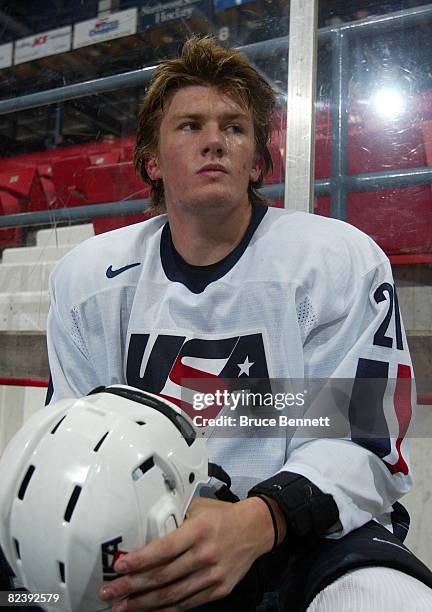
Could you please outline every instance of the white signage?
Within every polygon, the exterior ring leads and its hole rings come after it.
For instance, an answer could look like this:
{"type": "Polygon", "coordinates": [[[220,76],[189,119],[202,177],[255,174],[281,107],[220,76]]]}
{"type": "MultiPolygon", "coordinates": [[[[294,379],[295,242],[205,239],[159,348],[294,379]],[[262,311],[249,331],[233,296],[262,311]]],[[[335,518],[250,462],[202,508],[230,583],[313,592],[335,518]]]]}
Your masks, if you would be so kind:
{"type": "Polygon", "coordinates": [[[6,44],[0,45],[0,68],[3,68],[8,67],[12,65],[13,43],[8,43],[6,44]]]}
{"type": "Polygon", "coordinates": [[[15,46],[14,64],[18,64],[44,57],[64,52],[70,51],[71,47],[72,26],[67,26],[56,29],[30,36],[16,41],[15,46]]]}
{"type": "Polygon", "coordinates": [[[74,33],[73,48],[75,49],[100,42],[134,34],[137,32],[137,7],[112,14],[104,17],[85,21],[74,25],[74,33]]]}
{"type": "Polygon", "coordinates": [[[190,19],[195,13],[208,14],[212,9],[208,4],[208,0],[172,0],[167,3],[166,1],[155,4],[150,4],[142,6],[140,10],[141,20],[141,26],[148,27],[179,19],[190,19]]]}

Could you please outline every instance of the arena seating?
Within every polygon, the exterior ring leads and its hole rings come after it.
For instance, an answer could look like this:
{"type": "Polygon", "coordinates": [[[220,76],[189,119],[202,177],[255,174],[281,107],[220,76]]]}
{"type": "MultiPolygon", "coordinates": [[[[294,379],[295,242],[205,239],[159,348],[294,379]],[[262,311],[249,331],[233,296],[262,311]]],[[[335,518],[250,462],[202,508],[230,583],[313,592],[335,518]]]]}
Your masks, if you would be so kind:
{"type": "MultiPolygon", "coordinates": [[[[29,210],[31,205],[42,209],[46,207],[46,200],[42,188],[37,170],[33,167],[22,167],[12,171],[0,173],[0,214],[5,215],[17,214],[29,210]]],[[[22,243],[23,231],[21,228],[7,228],[0,230],[0,250],[6,246],[18,246],[22,243]]]]}
{"type": "Polygon", "coordinates": [[[148,197],[149,191],[148,187],[136,174],[132,162],[120,162],[89,166],[83,171],[81,184],[82,189],[86,196],[88,203],[95,203],[116,201],[120,201],[128,199],[138,199],[148,197]]]}
{"type": "MultiPolygon", "coordinates": [[[[120,138],[111,138],[106,141],[77,145],[3,159],[0,177],[0,214],[6,214],[146,198],[149,194],[148,187],[137,177],[131,160],[133,153],[133,135],[120,138]]],[[[372,236],[389,255],[395,256],[427,254],[432,252],[432,236],[429,229],[432,223],[432,193],[430,185],[378,190],[360,193],[348,193],[347,220],[372,236]]],[[[406,117],[403,129],[397,130],[353,111],[350,126],[348,161],[349,174],[432,165],[432,118],[422,112],[423,122],[415,122],[412,117],[406,117]]],[[[318,104],[316,118],[316,154],[315,175],[317,179],[331,177],[331,115],[329,105],[318,104]]],[[[284,181],[286,156],[284,145],[286,122],[283,113],[275,115],[274,132],[269,146],[275,168],[266,178],[266,184],[278,184],[284,181]]],[[[145,219],[147,215],[123,215],[93,219],[96,233],[145,219]]],[[[19,246],[24,238],[23,230],[19,229],[0,229],[0,248],[19,246]]],[[[430,93],[421,95],[412,109],[413,116],[421,110],[432,108],[430,93]]],[[[330,215],[330,201],[328,197],[321,197],[316,200],[315,212],[326,216],[330,215]]],[[[283,200],[276,200],[272,205],[283,206],[283,200]]]]}
{"type": "MultiPolygon", "coordinates": [[[[36,166],[38,172],[41,185],[45,197],[45,201],[40,210],[54,206],[56,201],[56,189],[53,181],[52,172],[52,164],[41,164],[36,166]]],[[[37,210],[33,201],[30,201],[29,210],[33,211],[37,210]]]]}
{"type": "Polygon", "coordinates": [[[36,206],[45,206],[45,198],[42,190],[38,172],[35,167],[29,167],[25,168],[19,168],[15,171],[11,171],[0,174],[0,197],[4,214],[13,214],[26,210],[31,202],[36,206]]]}
{"type": "MultiPolygon", "coordinates": [[[[112,201],[126,199],[147,197],[148,189],[136,176],[131,162],[133,147],[133,137],[126,137],[115,140],[116,147],[112,147],[112,141],[67,147],[3,159],[0,177],[0,214],[5,215],[112,201]],[[93,177],[91,169],[99,170],[93,177]],[[111,173],[104,167],[113,167],[111,173]]],[[[129,223],[134,223],[147,217],[142,215],[112,217],[94,219],[98,233],[129,223]]],[[[7,247],[15,247],[24,244],[25,232],[20,228],[0,229],[0,252],[7,247]]]]}
{"type": "MultiPolygon", "coordinates": [[[[420,185],[411,187],[381,189],[365,192],[353,192],[348,194],[347,207],[347,221],[371,236],[389,256],[399,256],[405,254],[427,254],[432,252],[432,234],[430,230],[432,223],[432,194],[430,185],[420,185]]],[[[352,109],[353,122],[349,131],[348,164],[348,174],[352,175],[369,172],[375,172],[420,167],[431,165],[431,157],[427,155],[428,140],[424,130],[431,122],[427,120],[419,123],[412,120],[420,108],[412,106],[412,116],[406,117],[403,126],[399,121],[397,126],[387,125],[383,122],[369,121],[361,117],[361,113],[352,109]]],[[[315,166],[315,178],[320,179],[331,176],[331,119],[329,109],[321,109],[317,114],[315,166]]],[[[330,217],[330,197],[321,197],[316,199],[315,213],[330,217]]],[[[420,98],[417,105],[425,105],[424,100],[420,98]]],[[[430,98],[427,107],[430,114],[431,102],[430,98]]]]}
{"type": "Polygon", "coordinates": [[[100,199],[92,200],[88,197],[84,179],[86,170],[90,168],[102,168],[106,165],[116,165],[120,157],[120,151],[116,150],[109,153],[104,153],[89,155],[78,155],[74,157],[67,157],[54,162],[52,166],[52,179],[56,193],[57,203],[57,207],[66,207],[98,202],[111,201],[111,200],[100,199]]]}

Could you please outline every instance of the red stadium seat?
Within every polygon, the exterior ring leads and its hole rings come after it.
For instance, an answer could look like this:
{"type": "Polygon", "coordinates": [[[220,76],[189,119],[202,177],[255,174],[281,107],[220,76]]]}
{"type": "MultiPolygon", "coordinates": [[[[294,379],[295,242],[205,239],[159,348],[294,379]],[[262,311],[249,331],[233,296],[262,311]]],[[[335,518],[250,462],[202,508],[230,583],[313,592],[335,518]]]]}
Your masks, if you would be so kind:
{"type": "MultiPolygon", "coordinates": [[[[97,203],[127,200],[132,199],[145,199],[149,196],[150,188],[136,174],[132,162],[123,162],[125,163],[112,164],[101,166],[93,166],[86,169],[83,178],[84,190],[90,203],[97,203]]],[[[94,218],[93,223],[95,234],[101,233],[127,225],[145,220],[153,216],[146,213],[141,213],[130,215],[123,215],[94,218]]]]}
{"type": "Polygon", "coordinates": [[[15,171],[0,174],[0,197],[2,205],[3,214],[12,214],[18,212],[24,212],[30,209],[42,209],[46,207],[46,199],[42,189],[38,173],[35,168],[20,168],[15,171]]]}
{"type": "Polygon", "coordinates": [[[77,185],[82,179],[82,174],[86,168],[91,164],[87,156],[82,155],[63,159],[52,162],[52,177],[56,193],[56,207],[61,208],[80,205],[87,204],[86,194],[81,191],[77,185]]]}
{"type": "Polygon", "coordinates": [[[350,129],[349,142],[349,155],[348,174],[356,174],[370,172],[375,172],[425,166],[426,158],[422,131],[419,125],[398,126],[398,129],[384,125],[373,126],[373,129],[361,125],[353,126],[350,129]]]}
{"type": "MultiPolygon", "coordinates": [[[[84,179],[85,171],[89,168],[98,168],[108,165],[115,165],[119,162],[120,156],[120,150],[116,150],[109,152],[95,153],[72,158],[64,158],[53,163],[53,182],[57,197],[57,206],[61,207],[74,206],[92,203],[94,199],[88,197],[84,179]]],[[[105,199],[100,201],[110,201],[109,199],[105,199]]]]}
{"type": "MultiPolygon", "coordinates": [[[[424,252],[432,250],[432,237],[429,229],[432,223],[431,189],[427,184],[411,187],[383,189],[359,193],[348,194],[347,220],[364,231],[377,241],[387,254],[424,252]]],[[[349,147],[349,174],[402,169],[412,167],[421,167],[426,165],[426,150],[421,125],[412,122],[411,118],[407,118],[404,125],[398,123],[397,127],[376,121],[370,125],[359,124],[350,128],[349,147]]]]}
{"type": "MultiPolygon", "coordinates": [[[[415,186],[405,188],[377,190],[366,192],[349,193],[347,200],[347,221],[372,237],[388,255],[408,253],[423,253],[432,251],[432,236],[430,230],[432,223],[432,208],[430,190],[430,186],[415,186]]],[[[315,212],[323,216],[330,216],[330,197],[321,197],[316,199],[315,212]]]]}
{"type": "MultiPolygon", "coordinates": [[[[430,230],[432,223],[432,204],[431,189],[429,185],[349,193],[347,200],[347,221],[370,235],[388,254],[409,253],[424,253],[432,250],[432,236],[430,230]]],[[[432,163],[432,122],[423,122],[422,127],[409,120],[402,130],[376,122],[369,125],[357,123],[349,128],[349,175],[364,173],[424,166],[432,163]]],[[[315,178],[325,178],[331,175],[331,146],[330,119],[325,126],[325,121],[317,122],[316,156],[315,178]]],[[[330,198],[322,197],[316,200],[315,212],[324,216],[330,216],[330,198]]]]}
{"type": "MultiPolygon", "coordinates": [[[[34,202],[36,206],[46,207],[46,201],[40,183],[38,174],[34,168],[20,168],[13,172],[0,173],[0,214],[5,215],[15,214],[25,212],[30,209],[31,202],[34,202]]],[[[21,228],[10,228],[0,230],[0,249],[12,246],[19,246],[22,242],[22,238],[23,232],[21,228]]]]}
{"type": "MultiPolygon", "coordinates": [[[[45,196],[46,202],[44,208],[48,207],[49,208],[55,205],[56,201],[56,192],[55,187],[52,176],[52,166],[49,164],[42,164],[37,166],[37,169],[42,190],[45,196]]],[[[32,210],[40,210],[40,208],[36,208],[36,204],[32,203],[29,208],[32,210]]]]}
{"type": "Polygon", "coordinates": [[[118,178],[117,188],[118,186],[118,200],[140,199],[148,197],[150,190],[149,186],[137,175],[132,162],[126,162],[117,165],[116,170],[118,178]]]}
{"type": "Polygon", "coordinates": [[[118,164],[101,166],[89,166],[84,172],[82,178],[82,189],[85,193],[89,204],[117,201],[116,173],[114,169],[118,164]]]}
{"type": "Polygon", "coordinates": [[[124,162],[122,163],[88,167],[83,174],[83,190],[87,196],[88,203],[96,203],[118,201],[129,199],[142,199],[148,197],[149,188],[136,174],[132,162],[124,162]]]}
{"type": "Polygon", "coordinates": [[[352,193],[348,195],[347,214],[348,221],[371,236],[387,254],[410,253],[424,253],[432,250],[432,234],[430,230],[432,223],[432,207],[430,186],[419,185],[419,186],[371,191],[363,193],[352,193]]]}
{"type": "Polygon", "coordinates": [[[96,166],[111,164],[117,164],[120,160],[120,150],[114,150],[113,152],[89,155],[90,164],[96,166]]]}

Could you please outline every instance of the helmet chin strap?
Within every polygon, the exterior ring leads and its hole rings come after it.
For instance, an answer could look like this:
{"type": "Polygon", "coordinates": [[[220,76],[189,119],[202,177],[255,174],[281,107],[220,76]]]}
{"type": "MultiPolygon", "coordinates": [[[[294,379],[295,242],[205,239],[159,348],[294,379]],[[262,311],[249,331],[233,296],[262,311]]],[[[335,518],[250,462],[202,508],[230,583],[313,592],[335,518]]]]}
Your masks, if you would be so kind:
{"type": "Polygon", "coordinates": [[[231,480],[229,476],[225,470],[220,466],[214,463],[210,462],[208,464],[208,475],[215,478],[220,481],[224,483],[215,493],[216,498],[222,501],[230,502],[234,503],[240,501],[239,497],[234,494],[230,489],[231,485],[231,480]]]}

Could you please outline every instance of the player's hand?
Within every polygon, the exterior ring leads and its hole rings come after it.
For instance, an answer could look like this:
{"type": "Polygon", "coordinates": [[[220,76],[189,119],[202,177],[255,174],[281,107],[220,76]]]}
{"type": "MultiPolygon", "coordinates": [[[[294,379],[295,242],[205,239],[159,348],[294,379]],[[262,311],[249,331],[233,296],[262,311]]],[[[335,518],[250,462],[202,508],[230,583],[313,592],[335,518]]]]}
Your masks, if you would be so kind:
{"type": "Polygon", "coordinates": [[[252,498],[232,504],[211,499],[194,498],[189,506],[187,517],[182,526],[173,532],[121,557],[114,566],[115,571],[124,576],[103,584],[100,593],[102,600],[112,600],[121,596],[126,598],[112,603],[112,612],[120,612],[136,610],[161,610],[172,612],[189,609],[214,600],[227,596],[246,573],[257,558],[272,548],[273,540],[273,530],[271,518],[265,504],[258,498],[252,498]]]}

